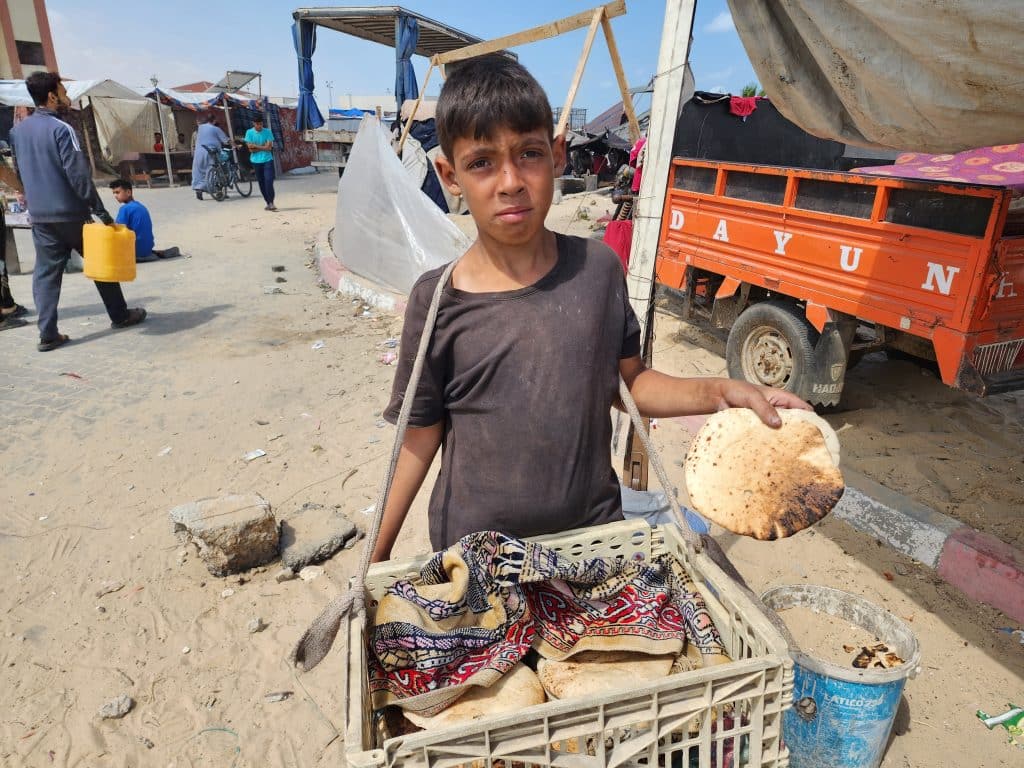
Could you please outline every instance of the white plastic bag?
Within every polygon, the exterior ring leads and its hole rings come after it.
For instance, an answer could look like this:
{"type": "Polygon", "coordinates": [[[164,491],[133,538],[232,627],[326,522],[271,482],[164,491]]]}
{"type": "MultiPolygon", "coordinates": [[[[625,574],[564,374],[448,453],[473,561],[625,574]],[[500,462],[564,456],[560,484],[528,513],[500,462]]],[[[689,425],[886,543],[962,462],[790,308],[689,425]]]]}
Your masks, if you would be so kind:
{"type": "Polygon", "coordinates": [[[374,117],[368,116],[363,119],[338,188],[338,200],[333,247],[336,256],[352,272],[407,295],[418,277],[425,272],[454,260],[468,249],[470,241],[418,187],[389,144],[388,136],[374,117]]]}

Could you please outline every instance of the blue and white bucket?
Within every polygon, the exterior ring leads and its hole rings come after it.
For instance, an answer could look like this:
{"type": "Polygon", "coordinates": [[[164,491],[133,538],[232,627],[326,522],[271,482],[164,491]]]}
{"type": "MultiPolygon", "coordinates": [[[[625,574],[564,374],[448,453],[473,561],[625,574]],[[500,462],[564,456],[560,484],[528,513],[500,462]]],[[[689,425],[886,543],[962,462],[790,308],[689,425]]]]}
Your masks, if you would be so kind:
{"type": "Polygon", "coordinates": [[[784,742],[789,749],[792,768],[876,768],[881,764],[906,681],[917,674],[921,656],[917,638],[905,622],[863,598],[837,589],[812,585],[777,586],[761,597],[769,608],[778,611],[799,606],[842,619],[871,633],[904,660],[904,664],[888,669],[856,669],[817,659],[801,650],[794,650],[794,707],[785,713],[783,723],[784,742]]]}

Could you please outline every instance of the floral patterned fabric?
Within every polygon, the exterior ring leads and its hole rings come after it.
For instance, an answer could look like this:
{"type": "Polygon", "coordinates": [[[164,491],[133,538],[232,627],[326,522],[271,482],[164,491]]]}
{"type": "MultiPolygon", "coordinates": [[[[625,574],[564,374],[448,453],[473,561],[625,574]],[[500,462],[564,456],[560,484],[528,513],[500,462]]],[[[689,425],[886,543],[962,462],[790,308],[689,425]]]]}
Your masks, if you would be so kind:
{"type": "Polygon", "coordinates": [[[666,555],[649,562],[619,558],[600,558],[572,561],[543,546],[490,531],[468,535],[447,550],[434,555],[417,578],[397,581],[380,601],[370,637],[370,689],[375,709],[392,704],[426,715],[436,714],[455,701],[471,685],[490,686],[521,660],[531,646],[548,659],[562,660],[582,651],[630,651],[657,654],[679,654],[692,642],[711,664],[726,656],[719,634],[694,583],[675,559],[666,555]]]}
{"type": "Polygon", "coordinates": [[[856,172],[905,178],[936,180],[1007,187],[1024,192],[1024,143],[1019,143],[974,149],[954,154],[933,155],[917,153],[904,153],[897,158],[894,165],[859,168],[856,172]]]}

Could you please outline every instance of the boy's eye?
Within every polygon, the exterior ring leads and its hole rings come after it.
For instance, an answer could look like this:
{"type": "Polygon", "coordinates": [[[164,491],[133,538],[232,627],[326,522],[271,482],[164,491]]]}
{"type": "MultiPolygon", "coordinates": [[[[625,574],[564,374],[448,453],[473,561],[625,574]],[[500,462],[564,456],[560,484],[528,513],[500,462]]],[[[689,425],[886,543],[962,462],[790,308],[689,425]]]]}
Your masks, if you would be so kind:
{"type": "Polygon", "coordinates": [[[480,158],[470,162],[468,165],[468,169],[477,169],[485,167],[488,163],[487,158],[480,158]]]}
{"type": "Polygon", "coordinates": [[[539,159],[543,158],[544,154],[541,150],[535,149],[530,149],[523,152],[523,157],[529,159],[539,159]]]}

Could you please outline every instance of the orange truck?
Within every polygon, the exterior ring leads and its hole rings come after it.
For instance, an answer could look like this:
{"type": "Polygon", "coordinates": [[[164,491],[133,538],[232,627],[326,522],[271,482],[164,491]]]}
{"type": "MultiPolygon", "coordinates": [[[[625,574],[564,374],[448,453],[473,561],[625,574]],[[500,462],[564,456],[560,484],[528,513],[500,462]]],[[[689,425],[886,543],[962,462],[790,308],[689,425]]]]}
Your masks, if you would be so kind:
{"type": "Polygon", "coordinates": [[[726,358],[730,377],[791,390],[816,405],[836,405],[840,402],[846,370],[870,350],[891,349],[935,361],[946,385],[983,395],[1024,387],[1024,217],[1011,209],[1012,190],[1005,188],[725,162],[675,159],[664,211],[656,267],[657,282],[683,292],[685,319],[729,329],[726,358]]]}

